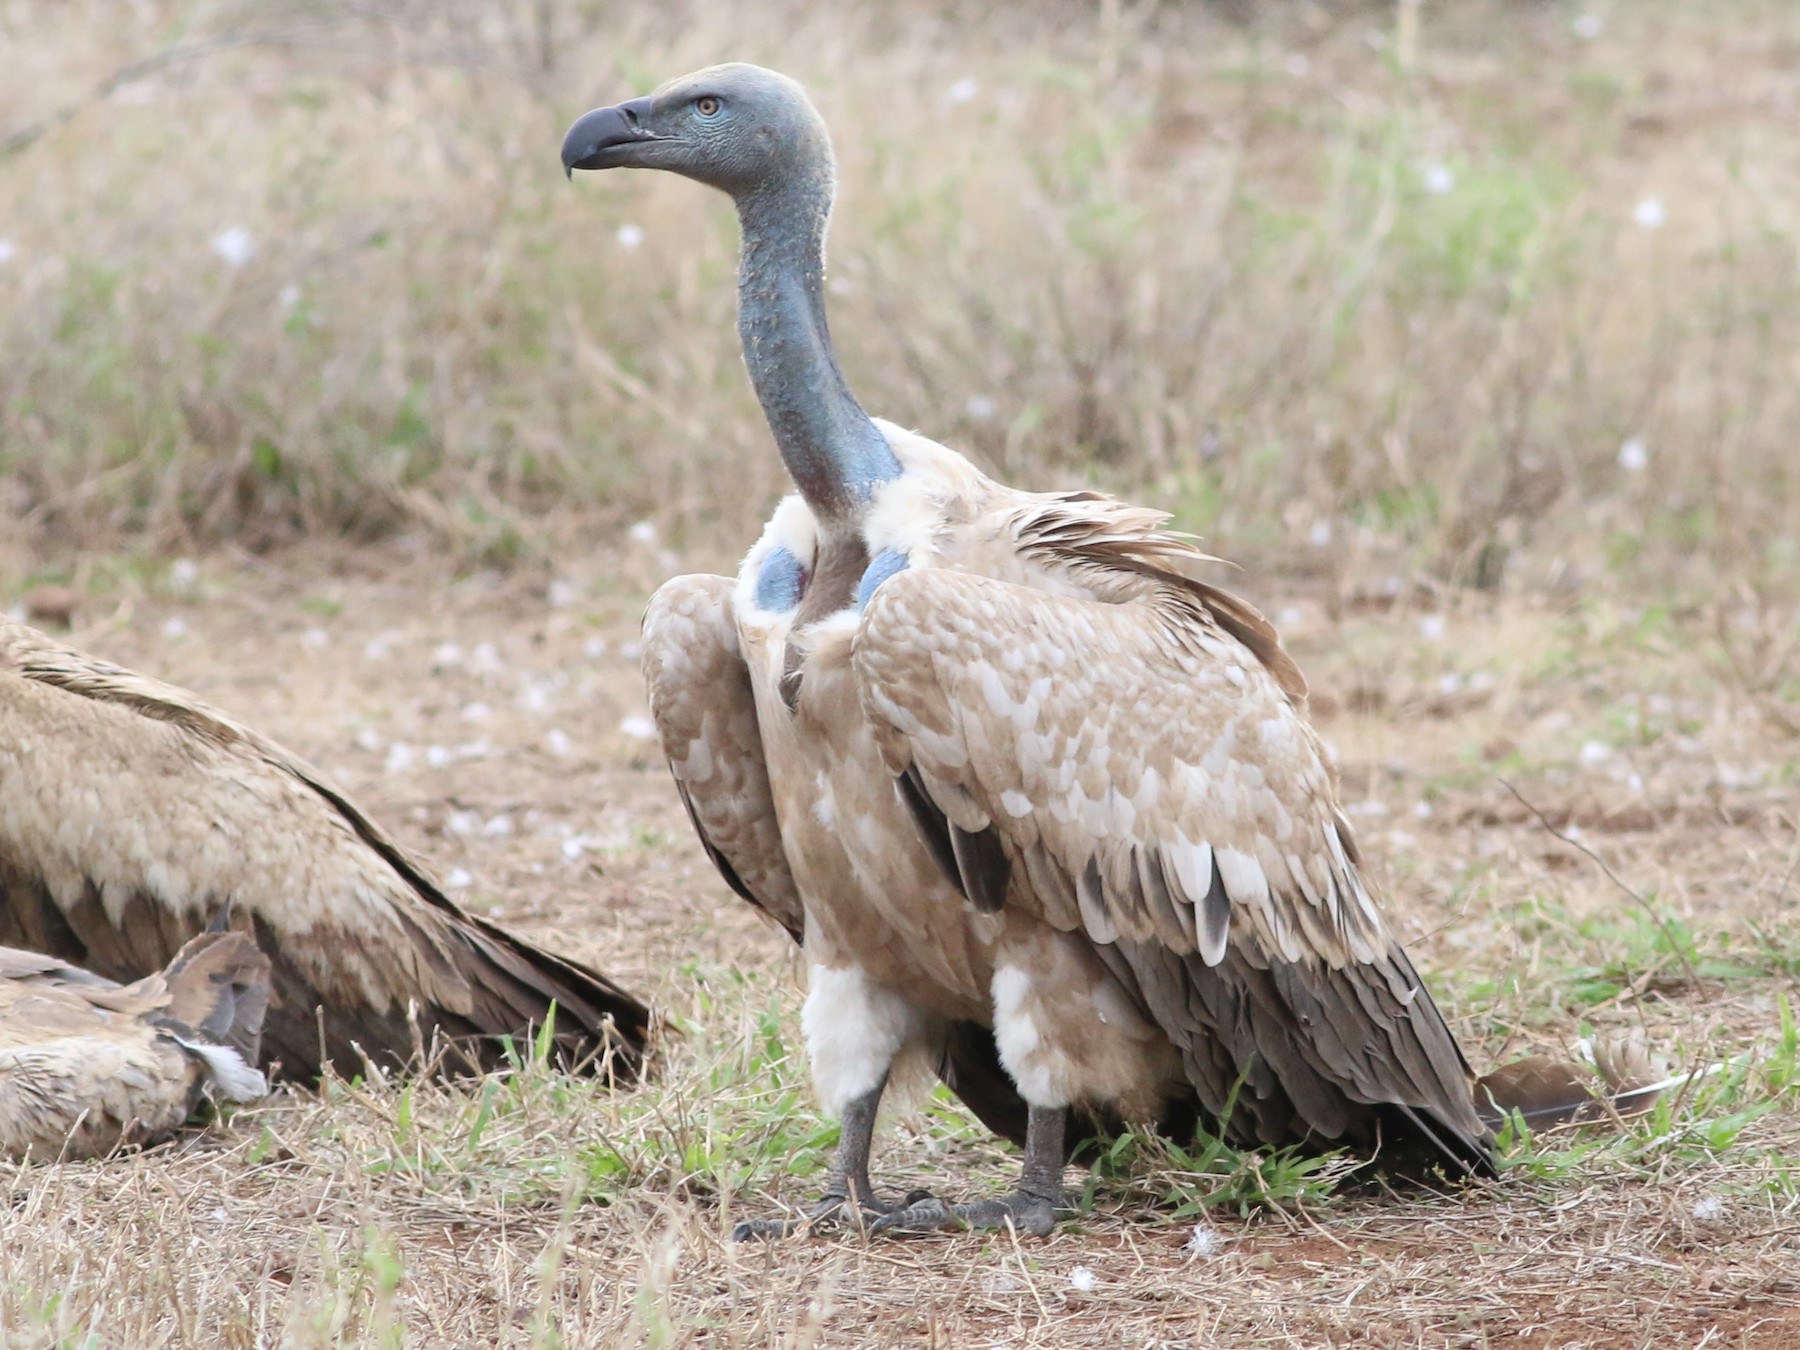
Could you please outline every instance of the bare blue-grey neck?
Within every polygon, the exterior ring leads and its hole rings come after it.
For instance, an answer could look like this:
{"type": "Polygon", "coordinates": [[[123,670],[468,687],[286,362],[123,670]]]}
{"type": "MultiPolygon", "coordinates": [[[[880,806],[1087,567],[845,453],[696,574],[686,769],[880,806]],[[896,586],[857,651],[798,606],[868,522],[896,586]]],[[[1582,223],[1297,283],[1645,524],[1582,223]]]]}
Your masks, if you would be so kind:
{"type": "Polygon", "coordinates": [[[833,197],[829,161],[751,187],[736,196],[744,240],[740,279],[739,330],[748,369],[783,461],[808,505],[823,522],[849,523],[860,516],[878,484],[898,476],[902,470],[888,443],[849,390],[834,356],[824,306],[824,241],[833,197]]]}

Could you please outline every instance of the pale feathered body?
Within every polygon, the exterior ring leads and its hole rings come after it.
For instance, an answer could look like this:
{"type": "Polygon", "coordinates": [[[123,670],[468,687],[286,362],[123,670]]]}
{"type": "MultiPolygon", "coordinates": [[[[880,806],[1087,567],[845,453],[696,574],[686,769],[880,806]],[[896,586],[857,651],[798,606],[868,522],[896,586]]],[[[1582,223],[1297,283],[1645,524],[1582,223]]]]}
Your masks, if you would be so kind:
{"type": "Polygon", "coordinates": [[[226,904],[274,960],[274,1001],[265,1047],[289,1074],[315,1075],[325,1057],[346,1073],[361,1072],[363,1052],[393,1064],[406,1061],[416,1045],[407,1009],[416,1004],[420,1030],[462,1038],[476,1058],[498,1058],[497,1036],[524,1034],[558,1004],[558,1033],[570,1059],[617,1051],[620,1070],[629,1072],[643,1046],[647,1015],[642,1005],[602,977],[466,914],[443,895],[428,873],[313,767],[192,694],[74,651],[23,625],[0,624],[0,942],[49,953],[116,980],[135,980],[160,968],[226,904]]]}
{"type": "Polygon", "coordinates": [[[255,1067],[262,1021],[269,997],[269,962],[245,935],[209,932],[186,944],[168,969],[124,986],[38,953],[0,947],[0,1155],[44,1161],[102,1156],[124,1143],[149,1143],[165,1137],[187,1121],[207,1091],[224,1100],[249,1101],[265,1093],[267,1083],[255,1067]]]}
{"type": "Polygon", "coordinates": [[[727,594],[723,579],[679,578],[660,591],[645,620],[650,695],[684,791],[741,839],[770,805],[780,828],[742,868],[777,875],[784,855],[803,910],[811,983],[805,1023],[822,1099],[834,1109],[875,1085],[900,1050],[936,1053],[947,1023],[963,1018],[992,1026],[1005,1067],[1029,1103],[1149,1120],[1186,1094],[1219,1117],[1239,1091],[1231,1126],[1247,1138],[1375,1143],[1385,1112],[1423,1112],[1448,1157],[1476,1166],[1484,1130],[1472,1112],[1466,1066],[1370,897],[1322,750],[1302,711],[1304,684],[1266,623],[1247,606],[1177,570],[1203,556],[1160,528],[1163,516],[1091,494],[1028,494],[995,483],[947,448],[879,422],[904,471],[873,493],[862,550],[892,572],[858,602],[853,586],[810,622],[801,617],[820,575],[816,523],[798,497],[784,502],[727,594]],[[730,748],[671,722],[671,666],[694,657],[696,599],[705,595],[714,634],[735,636],[756,712],[730,748]],[[711,794],[683,770],[699,757],[714,777],[760,752],[770,795],[711,794]],[[763,580],[782,553],[798,561],[799,585],[781,593],[763,580]],[[983,867],[996,869],[998,891],[981,897],[983,867]]]}

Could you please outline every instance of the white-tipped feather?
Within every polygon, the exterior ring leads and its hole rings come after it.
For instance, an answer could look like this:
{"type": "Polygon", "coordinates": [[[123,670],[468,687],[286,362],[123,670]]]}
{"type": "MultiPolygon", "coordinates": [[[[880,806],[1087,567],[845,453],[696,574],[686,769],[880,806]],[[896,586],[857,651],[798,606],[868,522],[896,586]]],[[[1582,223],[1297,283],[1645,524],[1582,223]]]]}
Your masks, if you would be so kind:
{"type": "Polygon", "coordinates": [[[224,1099],[241,1102],[255,1100],[268,1094],[267,1080],[261,1071],[247,1064],[239,1053],[232,1048],[174,1036],[177,1043],[203,1060],[208,1067],[208,1081],[224,1099]]]}

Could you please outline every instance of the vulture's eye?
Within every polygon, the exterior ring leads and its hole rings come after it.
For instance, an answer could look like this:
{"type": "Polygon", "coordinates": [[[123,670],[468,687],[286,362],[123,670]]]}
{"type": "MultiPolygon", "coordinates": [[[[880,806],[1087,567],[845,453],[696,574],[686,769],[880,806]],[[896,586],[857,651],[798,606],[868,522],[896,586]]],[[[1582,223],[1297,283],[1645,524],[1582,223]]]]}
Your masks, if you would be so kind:
{"type": "Polygon", "coordinates": [[[716,115],[720,108],[720,100],[712,96],[703,96],[696,100],[695,107],[702,116],[709,117],[716,115]]]}

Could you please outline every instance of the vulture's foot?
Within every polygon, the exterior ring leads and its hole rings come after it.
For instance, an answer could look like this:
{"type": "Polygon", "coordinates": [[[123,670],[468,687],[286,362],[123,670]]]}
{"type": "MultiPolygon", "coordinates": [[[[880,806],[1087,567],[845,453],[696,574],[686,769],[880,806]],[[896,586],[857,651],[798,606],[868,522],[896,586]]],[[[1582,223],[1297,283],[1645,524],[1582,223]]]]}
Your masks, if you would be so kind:
{"type": "Polygon", "coordinates": [[[741,1221],[733,1227],[731,1237],[734,1242],[780,1239],[802,1232],[830,1231],[849,1224],[864,1232],[874,1231],[872,1225],[891,1214],[900,1213],[933,1200],[929,1191],[914,1190],[896,1205],[882,1204],[870,1191],[860,1197],[829,1193],[799,1217],[790,1219],[753,1219],[741,1221]]]}
{"type": "Polygon", "coordinates": [[[868,1228],[871,1235],[891,1234],[906,1235],[944,1230],[957,1231],[983,1231],[1010,1228],[1021,1234],[1039,1237],[1047,1236],[1053,1231],[1059,1211],[1067,1212],[1062,1196],[1052,1197],[1020,1190],[1002,1199],[950,1205],[935,1197],[928,1197],[892,1211],[876,1219],[868,1228]]]}

